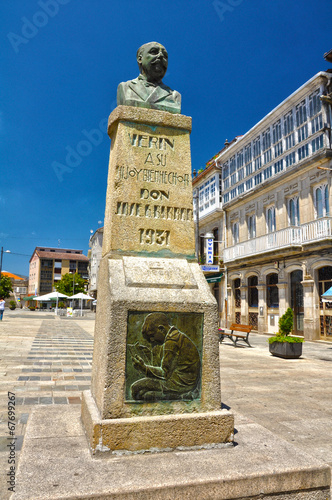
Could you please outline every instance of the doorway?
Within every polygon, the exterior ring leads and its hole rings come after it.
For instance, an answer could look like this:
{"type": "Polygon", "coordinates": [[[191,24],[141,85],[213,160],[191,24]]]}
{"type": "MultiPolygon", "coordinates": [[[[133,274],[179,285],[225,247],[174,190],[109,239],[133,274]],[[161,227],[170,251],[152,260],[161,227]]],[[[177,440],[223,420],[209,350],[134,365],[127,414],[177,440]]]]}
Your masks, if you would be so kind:
{"type": "Polygon", "coordinates": [[[304,328],[303,324],[304,316],[304,304],[303,287],[301,282],[303,281],[303,274],[302,270],[297,270],[292,272],[290,276],[291,296],[291,306],[294,315],[293,320],[294,320],[293,329],[294,334],[301,336],[305,335],[304,334],[304,328]]]}
{"type": "Polygon", "coordinates": [[[332,340],[332,302],[322,302],[321,295],[327,291],[332,285],[332,266],[326,266],[319,269],[318,272],[319,296],[320,310],[320,331],[321,339],[328,340],[332,340]]]}

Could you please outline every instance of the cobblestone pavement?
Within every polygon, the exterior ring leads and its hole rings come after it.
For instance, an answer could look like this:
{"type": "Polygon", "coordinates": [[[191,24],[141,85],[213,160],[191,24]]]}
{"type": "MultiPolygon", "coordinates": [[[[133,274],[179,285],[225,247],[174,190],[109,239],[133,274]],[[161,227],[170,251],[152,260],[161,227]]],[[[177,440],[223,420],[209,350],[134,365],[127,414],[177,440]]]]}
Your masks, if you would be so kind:
{"type": "Polygon", "coordinates": [[[8,392],[15,394],[15,460],[17,465],[27,422],[30,413],[34,405],[48,405],[69,404],[80,405],[82,391],[90,387],[94,324],[94,313],[89,313],[87,317],[79,318],[59,318],[50,313],[23,311],[10,312],[6,310],[0,325],[0,498],[6,500],[9,496],[7,480],[7,474],[9,470],[10,449],[8,445],[10,442],[8,408],[8,392]]]}
{"type": "MultiPolygon", "coordinates": [[[[269,354],[266,336],[251,334],[250,341],[253,347],[235,347],[226,340],[220,347],[221,390],[223,406],[231,408],[235,413],[235,428],[236,424],[236,412],[241,413],[291,443],[332,466],[332,342],[305,342],[301,360],[287,360],[274,357],[269,354]]],[[[94,317],[92,313],[82,318],[60,318],[44,312],[16,311],[12,312],[5,310],[4,320],[0,324],[0,500],[9,499],[6,473],[9,469],[8,459],[10,455],[8,420],[8,392],[15,393],[15,411],[16,465],[18,461],[29,413],[35,405],[80,404],[82,390],[89,389],[93,346],[94,317]]]]}
{"type": "Polygon", "coordinates": [[[235,429],[236,427],[236,412],[240,413],[311,455],[332,466],[332,342],[304,342],[301,359],[283,359],[270,355],[267,341],[268,337],[263,335],[250,334],[250,342],[253,347],[235,347],[225,340],[220,347],[221,389],[222,401],[225,407],[230,407],[235,413],[235,429]]]}

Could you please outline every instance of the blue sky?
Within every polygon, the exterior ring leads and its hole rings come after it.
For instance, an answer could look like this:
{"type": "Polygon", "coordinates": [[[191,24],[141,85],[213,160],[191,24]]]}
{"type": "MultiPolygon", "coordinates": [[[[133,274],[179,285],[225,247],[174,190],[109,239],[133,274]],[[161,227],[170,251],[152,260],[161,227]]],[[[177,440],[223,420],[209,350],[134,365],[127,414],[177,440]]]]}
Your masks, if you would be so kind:
{"type": "Polygon", "coordinates": [[[164,82],[182,94],[182,113],[193,117],[193,129],[191,137],[192,165],[197,170],[222,148],[224,142],[244,133],[289,95],[318,72],[332,66],[323,59],[323,54],[332,48],[332,0],[276,0],[272,1],[252,0],[159,0],[11,0],[0,3],[1,82],[0,121],[1,166],[0,189],[0,247],[13,252],[4,254],[3,269],[19,274],[28,274],[29,259],[36,245],[59,247],[82,249],[87,254],[90,230],[96,230],[104,218],[107,172],[110,143],[105,127],[106,119],[116,105],[116,91],[119,83],[137,77],[136,49],[147,41],[158,41],[167,47],[169,55],[169,66],[164,82]]]}

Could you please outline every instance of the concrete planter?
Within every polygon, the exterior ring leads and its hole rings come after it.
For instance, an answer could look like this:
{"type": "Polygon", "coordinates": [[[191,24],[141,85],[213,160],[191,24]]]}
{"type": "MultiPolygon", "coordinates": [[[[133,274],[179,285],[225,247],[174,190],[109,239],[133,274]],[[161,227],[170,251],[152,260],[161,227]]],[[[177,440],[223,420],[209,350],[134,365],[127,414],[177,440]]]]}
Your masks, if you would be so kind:
{"type": "Polygon", "coordinates": [[[274,343],[269,344],[269,350],[272,355],[279,357],[290,359],[294,359],[299,358],[302,354],[302,343],[277,342],[272,342],[274,343]]]}

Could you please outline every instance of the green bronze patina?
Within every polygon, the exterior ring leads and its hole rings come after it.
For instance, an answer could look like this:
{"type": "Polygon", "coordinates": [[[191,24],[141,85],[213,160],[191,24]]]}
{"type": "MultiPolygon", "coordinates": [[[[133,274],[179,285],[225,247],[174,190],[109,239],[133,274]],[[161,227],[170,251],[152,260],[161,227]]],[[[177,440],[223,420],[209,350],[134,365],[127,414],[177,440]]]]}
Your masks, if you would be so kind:
{"type": "Polygon", "coordinates": [[[177,313],[145,312],[129,311],[128,316],[127,349],[126,364],[126,402],[149,402],[182,400],[189,401],[200,399],[201,387],[201,360],[202,348],[203,314],[199,313],[177,313]]]}
{"type": "Polygon", "coordinates": [[[141,107],[161,110],[173,113],[181,113],[181,95],[167,86],[163,84],[162,80],[166,73],[168,64],[168,53],[164,46],[156,42],[151,42],[141,46],[137,52],[137,58],[140,74],[136,79],[120,83],[118,87],[117,96],[117,105],[123,105],[141,107]]]}

